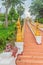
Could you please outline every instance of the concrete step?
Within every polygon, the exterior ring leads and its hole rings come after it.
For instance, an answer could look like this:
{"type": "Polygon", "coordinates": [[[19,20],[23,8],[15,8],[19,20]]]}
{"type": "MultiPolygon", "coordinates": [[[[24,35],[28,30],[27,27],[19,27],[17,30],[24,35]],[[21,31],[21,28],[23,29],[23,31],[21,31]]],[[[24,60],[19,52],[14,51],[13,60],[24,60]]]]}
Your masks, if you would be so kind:
{"type": "Polygon", "coordinates": [[[43,63],[33,63],[21,62],[17,62],[17,65],[43,65],[43,63]]]}
{"type": "Polygon", "coordinates": [[[34,49],[43,50],[43,47],[39,47],[35,46],[37,47],[32,46],[34,47],[31,46],[27,47],[29,46],[23,48],[26,48],[23,50],[29,49],[27,50],[32,49],[36,50],[34,49]]]}
{"type": "Polygon", "coordinates": [[[27,51],[23,53],[24,55],[24,53],[35,54],[43,54],[43,52],[32,52],[34,51],[30,52],[27,51]]]}
{"type": "Polygon", "coordinates": [[[40,60],[38,61],[43,60],[43,56],[34,56],[30,55],[32,56],[28,56],[24,55],[26,56],[20,56],[19,55],[18,60],[25,60],[23,61],[28,60],[40,60]]]}
{"type": "Polygon", "coordinates": [[[28,59],[30,60],[26,59],[24,60],[23,58],[22,60],[18,60],[17,63],[27,63],[30,64],[28,63],[35,64],[37,63],[38,64],[43,64],[43,60],[38,60],[28,59]]]}
{"type": "Polygon", "coordinates": [[[30,53],[26,52],[26,54],[24,51],[23,55],[31,55],[35,56],[33,55],[39,56],[37,55],[42,56],[43,56],[43,53],[38,54],[40,53],[30,53]]]}
{"type": "Polygon", "coordinates": [[[43,47],[43,43],[39,45],[38,44],[33,42],[29,43],[30,42],[25,42],[24,47],[31,47],[29,46],[34,47],[43,47]]]}
{"type": "Polygon", "coordinates": [[[43,49],[26,49],[23,51],[28,52],[43,52],[43,49]]]}
{"type": "Polygon", "coordinates": [[[34,49],[32,48],[36,49],[34,48],[43,49],[43,45],[34,45],[36,46],[30,45],[25,45],[24,48],[27,48],[27,46],[29,50],[29,48],[34,49]]]}

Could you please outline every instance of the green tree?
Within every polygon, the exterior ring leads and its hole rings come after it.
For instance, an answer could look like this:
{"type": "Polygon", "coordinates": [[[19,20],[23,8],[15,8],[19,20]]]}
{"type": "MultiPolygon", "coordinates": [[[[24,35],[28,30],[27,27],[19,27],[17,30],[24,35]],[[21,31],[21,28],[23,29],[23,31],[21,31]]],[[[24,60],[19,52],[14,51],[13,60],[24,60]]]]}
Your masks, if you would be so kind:
{"type": "Polygon", "coordinates": [[[12,20],[17,20],[19,15],[18,14],[15,8],[13,7],[11,7],[11,8],[8,15],[8,19],[11,20],[12,23],[12,20]]]}
{"type": "Polygon", "coordinates": [[[0,21],[5,21],[5,14],[0,13],[0,21]]]}
{"type": "Polygon", "coordinates": [[[39,0],[35,1],[37,0],[32,0],[32,2],[30,8],[31,14],[36,15],[38,15],[40,10],[41,10],[42,7],[43,9],[43,0],[39,0]]]}
{"type": "Polygon", "coordinates": [[[7,28],[8,24],[8,10],[10,6],[9,2],[10,4],[10,0],[1,0],[3,1],[2,5],[4,5],[6,9],[5,16],[5,25],[7,28]]]}
{"type": "Polygon", "coordinates": [[[19,15],[20,19],[21,27],[23,26],[23,22],[24,23],[22,18],[21,17],[24,13],[25,8],[24,8],[22,4],[19,4],[17,7],[17,11],[19,15]]]}
{"type": "Polygon", "coordinates": [[[31,15],[35,15],[37,19],[42,18],[43,18],[43,0],[32,0],[31,7],[30,5],[30,10],[29,10],[31,13],[31,15]]]}
{"type": "Polygon", "coordinates": [[[20,17],[21,16],[22,16],[24,12],[25,9],[20,3],[17,7],[17,11],[20,17]]]}
{"type": "Polygon", "coordinates": [[[6,13],[5,18],[5,24],[7,28],[8,25],[8,10],[11,6],[15,7],[17,5],[21,3],[24,3],[22,2],[26,0],[1,0],[3,1],[3,5],[4,5],[6,9],[6,11],[5,15],[6,13]]]}

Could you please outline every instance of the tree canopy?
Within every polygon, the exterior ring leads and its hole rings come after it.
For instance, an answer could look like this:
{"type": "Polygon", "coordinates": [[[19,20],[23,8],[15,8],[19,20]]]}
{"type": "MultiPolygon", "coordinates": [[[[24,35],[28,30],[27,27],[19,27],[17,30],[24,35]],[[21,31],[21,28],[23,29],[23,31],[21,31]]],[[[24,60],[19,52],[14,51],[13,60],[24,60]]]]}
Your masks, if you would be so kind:
{"type": "Polygon", "coordinates": [[[24,12],[25,8],[24,9],[23,5],[19,4],[17,7],[17,11],[20,17],[21,16],[22,16],[24,12]]]}
{"type": "Polygon", "coordinates": [[[16,6],[19,4],[24,3],[25,0],[1,0],[4,2],[2,3],[5,7],[6,9],[5,20],[5,24],[7,28],[8,26],[8,14],[7,16],[8,12],[9,9],[12,5],[15,9],[15,5],[16,6]]]}
{"type": "Polygon", "coordinates": [[[37,19],[38,18],[43,18],[43,0],[32,0],[31,7],[30,5],[30,10],[29,10],[31,13],[31,15],[35,15],[37,19]]]}
{"type": "Polygon", "coordinates": [[[30,7],[30,11],[32,15],[36,15],[40,14],[39,12],[42,8],[43,10],[43,0],[39,0],[35,1],[37,0],[32,0],[31,6],[30,7]]]}
{"type": "Polygon", "coordinates": [[[11,8],[8,15],[8,20],[12,20],[10,21],[14,20],[17,20],[19,16],[19,15],[14,7],[11,7],[11,8]]]}

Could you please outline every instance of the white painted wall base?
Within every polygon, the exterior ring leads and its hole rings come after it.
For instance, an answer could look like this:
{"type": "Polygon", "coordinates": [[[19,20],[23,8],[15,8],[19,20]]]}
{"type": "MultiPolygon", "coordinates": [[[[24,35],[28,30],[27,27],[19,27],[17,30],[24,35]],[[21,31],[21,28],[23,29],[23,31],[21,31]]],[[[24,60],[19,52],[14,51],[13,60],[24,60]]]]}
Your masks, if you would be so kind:
{"type": "Polygon", "coordinates": [[[13,53],[9,52],[11,53],[7,52],[4,52],[0,54],[0,65],[16,65],[15,60],[15,59],[11,54],[13,53]]]}
{"type": "Polygon", "coordinates": [[[24,42],[15,42],[15,44],[18,49],[18,54],[21,54],[23,51],[24,42]]]}
{"type": "Polygon", "coordinates": [[[41,36],[35,36],[36,40],[37,43],[40,44],[41,44],[41,36]]]}
{"type": "Polygon", "coordinates": [[[0,65],[16,65],[16,63],[17,55],[22,53],[23,51],[23,46],[24,42],[15,42],[16,47],[18,48],[18,52],[16,53],[16,57],[13,57],[11,52],[4,52],[0,54],[0,65]]]}

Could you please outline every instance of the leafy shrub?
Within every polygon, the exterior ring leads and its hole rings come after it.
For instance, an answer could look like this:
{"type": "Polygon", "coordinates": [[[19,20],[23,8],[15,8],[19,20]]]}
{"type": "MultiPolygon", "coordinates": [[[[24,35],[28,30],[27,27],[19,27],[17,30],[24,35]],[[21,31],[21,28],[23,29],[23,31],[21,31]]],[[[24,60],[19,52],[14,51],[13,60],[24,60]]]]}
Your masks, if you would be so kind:
{"type": "Polygon", "coordinates": [[[39,23],[42,23],[43,25],[43,18],[39,18],[39,23]]]}
{"type": "Polygon", "coordinates": [[[6,43],[4,39],[2,38],[0,38],[0,51],[3,51],[5,47],[6,43]]]}
{"type": "Polygon", "coordinates": [[[7,29],[5,28],[2,27],[4,26],[0,26],[0,51],[3,51],[7,43],[9,42],[13,44],[15,42],[16,38],[16,33],[17,29],[16,28],[16,24],[15,23],[11,23],[13,24],[9,25],[7,29]]]}

